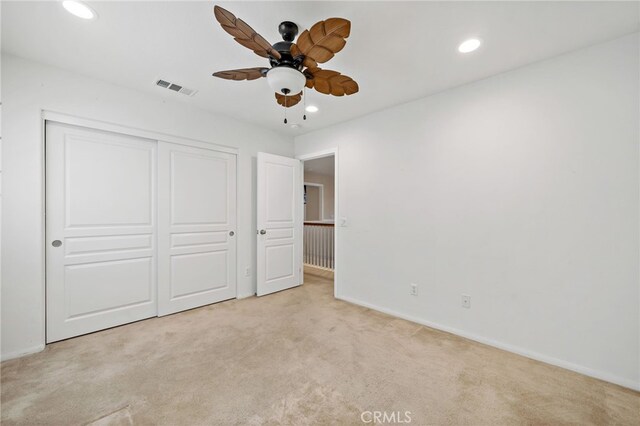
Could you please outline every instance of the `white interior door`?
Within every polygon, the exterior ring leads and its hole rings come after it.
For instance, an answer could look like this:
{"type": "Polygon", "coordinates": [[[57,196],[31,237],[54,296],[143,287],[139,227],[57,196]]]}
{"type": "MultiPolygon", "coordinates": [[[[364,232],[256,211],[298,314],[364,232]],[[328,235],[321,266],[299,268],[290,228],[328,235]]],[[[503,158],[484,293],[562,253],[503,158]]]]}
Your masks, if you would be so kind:
{"type": "Polygon", "coordinates": [[[159,191],[159,245],[158,314],[164,315],[236,297],[236,156],[232,154],[168,143],[159,142],[159,175],[158,179],[159,191]]]}
{"type": "Polygon", "coordinates": [[[156,190],[155,185],[156,145],[154,141],[56,123],[46,122],[46,196],[47,328],[47,343],[138,320],[156,315],[156,267],[155,244],[156,190]]]}
{"type": "Polygon", "coordinates": [[[302,281],[302,237],[303,215],[301,162],[295,159],[258,152],[257,171],[257,222],[258,226],[257,241],[257,295],[260,296],[300,285],[302,281]]]}

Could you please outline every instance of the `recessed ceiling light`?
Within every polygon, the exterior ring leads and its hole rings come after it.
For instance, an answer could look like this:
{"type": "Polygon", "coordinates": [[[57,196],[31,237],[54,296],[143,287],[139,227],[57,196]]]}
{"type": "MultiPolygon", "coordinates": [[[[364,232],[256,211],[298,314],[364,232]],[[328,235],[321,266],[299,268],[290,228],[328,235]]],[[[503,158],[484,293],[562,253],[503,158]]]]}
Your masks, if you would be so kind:
{"type": "Polygon", "coordinates": [[[476,39],[469,39],[460,44],[458,48],[459,52],[464,53],[468,53],[476,50],[481,44],[480,40],[476,39]]]}
{"type": "Polygon", "coordinates": [[[70,13],[80,18],[89,20],[96,19],[97,15],[95,11],[84,3],[76,0],[66,0],[62,2],[63,7],[70,13]]]}
{"type": "Polygon", "coordinates": [[[313,105],[310,105],[306,107],[306,111],[309,112],[314,113],[318,111],[319,110],[318,107],[317,107],[313,105]]]}

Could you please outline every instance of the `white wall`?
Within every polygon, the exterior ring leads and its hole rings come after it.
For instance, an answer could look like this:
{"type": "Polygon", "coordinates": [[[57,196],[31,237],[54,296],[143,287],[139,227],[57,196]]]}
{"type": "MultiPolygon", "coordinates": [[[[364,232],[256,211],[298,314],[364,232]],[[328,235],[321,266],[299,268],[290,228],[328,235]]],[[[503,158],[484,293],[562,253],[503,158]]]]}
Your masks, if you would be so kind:
{"type": "Polygon", "coordinates": [[[640,389],[639,232],[639,42],[636,34],[531,65],[296,138],[296,156],[337,146],[339,150],[339,217],[349,218],[338,239],[339,297],[636,389],[640,389]],[[471,294],[471,309],[461,308],[461,294],[471,294]],[[409,296],[409,283],[419,283],[419,296],[409,296]]]}
{"type": "Polygon", "coordinates": [[[238,292],[241,297],[255,293],[255,231],[256,227],[255,206],[255,155],[259,151],[289,156],[293,153],[293,141],[287,137],[226,117],[216,116],[182,102],[172,102],[54,68],[10,56],[2,56],[2,68],[3,180],[2,244],[1,353],[3,359],[42,349],[45,337],[44,298],[44,216],[43,143],[41,119],[41,110],[60,112],[121,125],[239,148],[238,165],[238,292]],[[246,267],[251,267],[251,276],[245,277],[246,267]]]}

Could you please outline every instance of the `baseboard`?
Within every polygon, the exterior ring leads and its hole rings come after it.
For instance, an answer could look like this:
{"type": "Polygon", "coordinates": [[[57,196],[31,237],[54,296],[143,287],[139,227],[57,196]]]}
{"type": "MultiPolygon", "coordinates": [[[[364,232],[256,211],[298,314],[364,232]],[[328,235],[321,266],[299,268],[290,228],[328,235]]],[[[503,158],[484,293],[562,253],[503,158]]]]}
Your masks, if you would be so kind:
{"type": "Polygon", "coordinates": [[[308,274],[317,276],[333,280],[334,278],[334,270],[330,269],[313,266],[314,265],[304,264],[304,274],[308,274]]]}
{"type": "Polygon", "coordinates": [[[0,356],[0,361],[5,361],[16,358],[40,352],[44,350],[45,346],[44,344],[41,344],[27,349],[6,353],[2,353],[0,356]]]}
{"type": "Polygon", "coordinates": [[[629,389],[640,391],[640,384],[628,379],[619,377],[606,372],[596,370],[532,351],[524,348],[501,342],[451,327],[428,321],[423,319],[400,313],[390,309],[385,308],[345,296],[336,296],[336,298],[344,301],[416,323],[435,329],[446,332],[471,340],[542,362],[562,368],[594,378],[615,384],[629,389]]]}
{"type": "Polygon", "coordinates": [[[255,293],[247,293],[245,294],[238,294],[236,297],[236,299],[243,299],[255,296],[255,293]]]}

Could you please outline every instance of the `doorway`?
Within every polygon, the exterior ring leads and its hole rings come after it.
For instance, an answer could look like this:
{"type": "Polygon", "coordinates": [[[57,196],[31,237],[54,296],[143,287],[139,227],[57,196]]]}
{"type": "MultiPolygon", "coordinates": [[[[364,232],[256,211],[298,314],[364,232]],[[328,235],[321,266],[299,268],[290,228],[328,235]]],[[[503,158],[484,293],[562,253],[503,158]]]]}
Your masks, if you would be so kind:
{"type": "Polygon", "coordinates": [[[315,158],[303,159],[304,203],[303,253],[304,273],[304,283],[312,285],[322,286],[327,293],[335,295],[335,268],[336,264],[335,249],[336,185],[336,153],[329,153],[315,158]]]}

